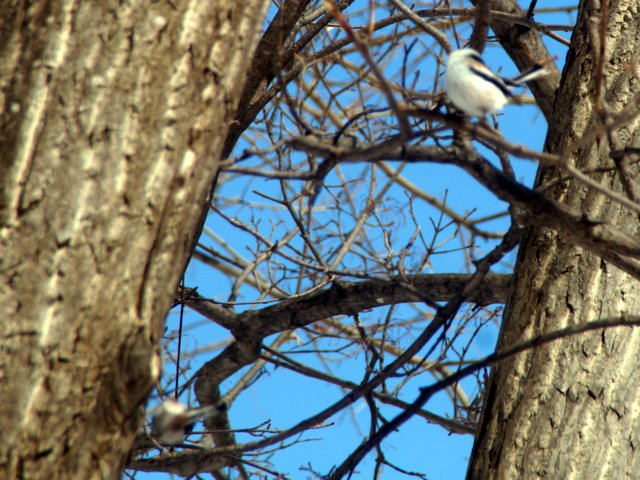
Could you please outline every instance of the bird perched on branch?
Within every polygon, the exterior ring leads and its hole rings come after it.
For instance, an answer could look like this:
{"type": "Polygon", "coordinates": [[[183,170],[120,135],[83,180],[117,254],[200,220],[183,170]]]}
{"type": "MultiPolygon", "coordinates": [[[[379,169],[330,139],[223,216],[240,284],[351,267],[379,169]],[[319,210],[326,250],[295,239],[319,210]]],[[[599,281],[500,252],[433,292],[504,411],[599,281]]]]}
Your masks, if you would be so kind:
{"type": "Polygon", "coordinates": [[[151,422],[151,436],[161,443],[168,444],[173,444],[180,443],[190,427],[196,422],[203,419],[217,416],[226,411],[227,407],[226,403],[222,402],[218,404],[194,409],[188,409],[187,406],[173,399],[166,399],[157,407],[151,422]]]}
{"type": "Polygon", "coordinates": [[[446,89],[447,96],[456,108],[467,114],[482,117],[489,114],[493,114],[514,98],[513,89],[525,83],[543,76],[549,73],[545,65],[541,64],[534,65],[531,69],[511,79],[504,78],[492,72],[485,64],[477,51],[470,48],[464,48],[450,53],[445,73],[446,89]]]}

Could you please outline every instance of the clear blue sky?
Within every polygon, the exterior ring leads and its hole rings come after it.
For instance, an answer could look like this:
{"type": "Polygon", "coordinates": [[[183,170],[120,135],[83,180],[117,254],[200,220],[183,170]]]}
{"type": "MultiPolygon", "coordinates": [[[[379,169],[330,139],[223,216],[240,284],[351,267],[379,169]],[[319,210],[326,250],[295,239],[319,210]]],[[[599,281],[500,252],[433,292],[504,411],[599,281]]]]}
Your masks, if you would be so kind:
{"type": "MultiPolygon", "coordinates": [[[[271,428],[284,429],[321,410],[345,394],[339,388],[285,370],[270,367],[256,383],[240,395],[230,410],[232,426],[237,429],[254,427],[269,420],[271,428]]],[[[422,420],[415,420],[404,425],[400,431],[388,437],[384,445],[388,459],[407,469],[426,473],[431,480],[452,480],[464,478],[472,444],[472,436],[450,435],[440,427],[431,425],[422,420]]],[[[369,413],[365,402],[359,399],[351,409],[341,412],[330,420],[333,425],[303,434],[304,441],[273,455],[272,460],[279,471],[294,479],[312,478],[312,474],[301,469],[311,464],[315,471],[326,475],[332,466],[341,463],[362,440],[368,429],[369,413]]],[[[458,169],[452,167],[422,164],[406,168],[405,176],[435,197],[440,197],[448,190],[448,205],[458,211],[477,209],[476,218],[502,211],[506,207],[458,169]]],[[[499,120],[501,131],[509,141],[523,144],[530,148],[542,149],[547,126],[536,107],[508,106],[499,120]]],[[[200,294],[219,300],[226,300],[230,286],[228,280],[198,262],[192,262],[187,272],[186,285],[197,288],[200,294]]],[[[185,322],[188,328],[183,337],[183,351],[190,351],[228,338],[225,331],[210,324],[192,313],[188,313],[185,322]]],[[[280,192],[276,183],[257,179],[241,179],[224,184],[224,191],[241,196],[248,202],[265,203],[253,190],[276,195],[280,192]]],[[[237,251],[246,254],[253,245],[246,235],[239,234],[219,219],[211,217],[206,225],[231,243],[237,251]]],[[[507,76],[518,72],[497,44],[489,45],[484,55],[487,64],[507,76]]],[[[362,376],[362,357],[357,357],[332,366],[340,377],[359,382],[362,376]]],[[[461,255],[441,255],[434,260],[432,272],[462,272],[461,255]]],[[[477,337],[473,354],[477,357],[490,353],[495,343],[496,329],[487,328],[477,337]]],[[[528,184],[532,184],[537,166],[532,162],[513,159],[516,175],[528,184]]],[[[444,416],[452,415],[450,400],[443,392],[428,403],[427,409],[444,416]]],[[[576,19],[565,14],[537,15],[536,20],[551,23],[572,24],[576,19]]],[[[547,37],[546,41],[552,53],[558,55],[558,65],[561,69],[567,49],[547,37]]],[[[228,213],[248,222],[253,212],[249,207],[232,207],[228,213]]],[[[371,478],[372,457],[368,457],[359,466],[360,475],[353,478],[371,478]]],[[[190,360],[190,368],[193,372],[216,352],[200,355],[190,360]]],[[[397,225],[396,238],[409,238],[413,232],[408,224],[397,225]]],[[[437,215],[435,211],[420,203],[417,212],[421,218],[437,215]]],[[[311,353],[304,357],[309,365],[322,370],[323,364],[311,353]]],[[[399,204],[407,201],[399,188],[393,188],[388,195],[396,197],[399,204]]],[[[495,231],[506,230],[506,220],[502,219],[487,226],[495,231]]],[[[360,175],[362,164],[344,168],[345,175],[360,175]]],[[[177,309],[169,317],[168,332],[177,328],[177,309]]],[[[394,407],[383,407],[382,411],[390,420],[399,412],[394,407]]],[[[538,8],[557,6],[557,0],[538,1],[538,8]]],[[[244,301],[256,299],[255,292],[243,288],[244,301]]],[[[263,222],[274,220],[278,215],[263,211],[263,222]]],[[[387,468],[384,478],[400,478],[399,474],[387,468]]],[[[420,78],[428,78],[430,66],[423,65],[420,78]]],[[[429,7],[431,2],[415,2],[415,9],[429,7]]],[[[167,478],[159,474],[145,474],[137,478],[167,478]]],[[[252,441],[253,437],[238,435],[238,441],[252,441]]],[[[423,385],[433,381],[432,377],[422,376],[423,385]]],[[[464,28],[458,31],[464,37],[468,37],[469,30],[464,28]]],[[[225,389],[232,385],[237,376],[225,382],[225,389]]],[[[387,10],[379,8],[378,19],[382,18],[387,10]]],[[[414,397],[410,392],[403,398],[410,402],[414,397]]],[[[241,152],[246,146],[240,142],[236,152],[241,152]]],[[[487,243],[480,247],[485,251],[492,247],[487,243]]],[[[410,387],[417,394],[418,382],[410,387]]],[[[400,317],[403,310],[398,310],[395,317],[400,317]]]]}

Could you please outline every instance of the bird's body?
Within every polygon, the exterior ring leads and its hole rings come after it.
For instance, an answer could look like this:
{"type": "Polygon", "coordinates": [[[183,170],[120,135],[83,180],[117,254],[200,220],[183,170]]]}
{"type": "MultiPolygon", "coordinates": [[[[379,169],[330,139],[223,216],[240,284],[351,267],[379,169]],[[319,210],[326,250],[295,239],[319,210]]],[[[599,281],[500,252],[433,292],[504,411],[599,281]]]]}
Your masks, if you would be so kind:
{"type": "Polygon", "coordinates": [[[465,48],[452,52],[449,56],[445,74],[447,96],[455,107],[470,115],[481,117],[494,113],[504,107],[513,97],[512,88],[547,74],[546,70],[543,66],[537,65],[529,71],[511,80],[496,75],[487,68],[478,52],[470,48],[465,48]]]}
{"type": "Polygon", "coordinates": [[[151,423],[151,435],[157,440],[162,443],[169,444],[175,444],[181,442],[189,426],[195,422],[206,418],[219,415],[225,411],[227,407],[224,403],[193,409],[189,409],[183,404],[173,399],[166,399],[157,407],[151,423]]]}

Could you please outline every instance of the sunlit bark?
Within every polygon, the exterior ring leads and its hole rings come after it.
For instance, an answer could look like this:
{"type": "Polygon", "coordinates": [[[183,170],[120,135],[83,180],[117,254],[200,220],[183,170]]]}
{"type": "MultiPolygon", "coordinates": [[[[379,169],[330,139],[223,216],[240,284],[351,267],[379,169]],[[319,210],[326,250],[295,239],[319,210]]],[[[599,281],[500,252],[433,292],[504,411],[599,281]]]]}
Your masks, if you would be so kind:
{"type": "Polygon", "coordinates": [[[33,2],[4,2],[0,14],[0,78],[2,115],[0,121],[0,299],[2,346],[0,357],[0,431],[4,432],[0,454],[0,476],[7,478],[118,478],[141,424],[142,406],[159,373],[159,345],[165,316],[190,252],[231,119],[234,115],[269,1],[257,0],[226,2],[99,2],[42,0],[33,2]]]}

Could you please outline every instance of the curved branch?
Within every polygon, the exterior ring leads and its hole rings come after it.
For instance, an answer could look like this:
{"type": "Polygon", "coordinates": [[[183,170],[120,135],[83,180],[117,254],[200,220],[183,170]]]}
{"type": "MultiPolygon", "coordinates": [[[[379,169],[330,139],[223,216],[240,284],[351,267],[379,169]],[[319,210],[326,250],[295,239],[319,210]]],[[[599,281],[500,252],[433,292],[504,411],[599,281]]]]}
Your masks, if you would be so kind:
{"type": "MultiPolygon", "coordinates": [[[[262,309],[249,311],[239,314],[232,313],[220,304],[205,298],[194,292],[189,293],[185,301],[188,306],[202,315],[246,339],[249,335],[256,341],[278,332],[308,325],[322,319],[340,315],[349,315],[384,306],[410,302],[420,302],[426,299],[432,303],[449,301],[458,294],[471,277],[471,274],[418,274],[355,282],[334,282],[330,288],[299,297],[283,300],[274,305],[262,309]]],[[[508,294],[511,275],[490,273],[486,278],[482,289],[473,293],[468,301],[482,306],[505,302],[508,294]]]]}
{"type": "MultiPolygon", "coordinates": [[[[443,147],[434,147],[410,145],[399,148],[391,143],[384,142],[357,149],[351,149],[320,142],[312,138],[294,138],[289,143],[292,147],[332,158],[333,162],[353,162],[391,160],[444,163],[460,167],[472,176],[499,198],[524,210],[527,223],[543,228],[551,228],[563,233],[567,240],[583,247],[605,259],[636,278],[640,278],[640,242],[634,237],[621,232],[603,220],[589,218],[584,214],[529,188],[507,176],[476,151],[469,142],[443,147]]],[[[635,211],[640,211],[640,207],[627,199],[599,184],[574,168],[571,172],[576,179],[613,200],[635,211]]],[[[511,149],[510,153],[526,158],[530,157],[523,147],[514,146],[477,126],[458,122],[455,128],[475,133],[482,133],[483,138],[500,141],[501,146],[511,149]]],[[[561,167],[566,163],[556,155],[530,152],[533,157],[548,164],[561,167]]]]}

